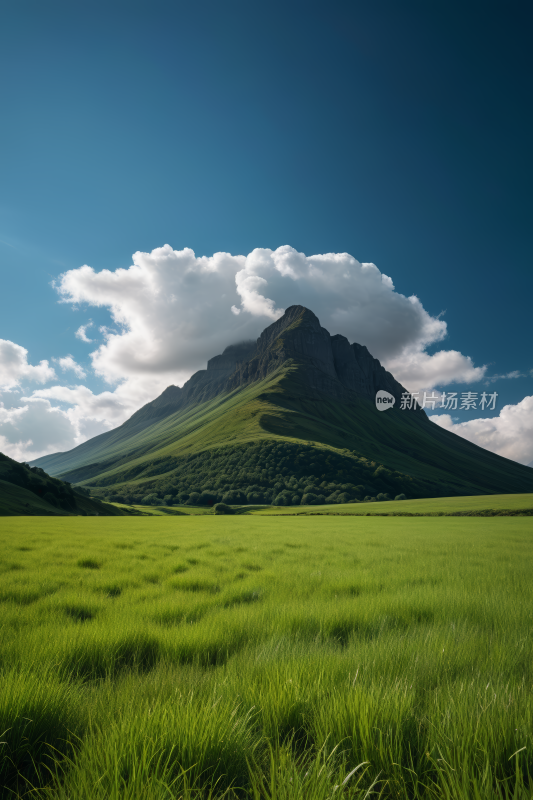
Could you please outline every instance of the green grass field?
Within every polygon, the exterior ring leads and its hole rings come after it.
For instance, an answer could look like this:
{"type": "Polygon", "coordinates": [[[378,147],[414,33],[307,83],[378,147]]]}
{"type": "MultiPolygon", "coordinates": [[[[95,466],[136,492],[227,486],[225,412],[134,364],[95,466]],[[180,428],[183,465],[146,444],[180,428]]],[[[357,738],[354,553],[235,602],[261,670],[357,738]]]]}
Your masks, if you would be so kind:
{"type": "MultiPolygon", "coordinates": [[[[449,515],[469,513],[480,514],[492,511],[496,512],[529,513],[533,512],[533,494],[513,494],[509,495],[489,495],[424,499],[367,503],[355,503],[309,506],[233,506],[234,514],[250,514],[255,516],[298,515],[380,515],[388,514],[449,515]]],[[[214,513],[212,508],[186,505],[162,506],[148,506],[113,503],[118,509],[135,510],[151,516],[205,515],[214,513]]]]}
{"type": "Polygon", "coordinates": [[[414,799],[531,798],[533,794],[532,524],[529,518],[357,518],[324,516],[286,519],[255,516],[164,516],[156,517],[3,518],[0,531],[1,686],[0,695],[1,796],[85,800],[167,800],[232,797],[253,800],[327,800],[372,797],[414,799]]]}
{"type": "Polygon", "coordinates": [[[362,515],[408,513],[429,515],[438,514],[448,515],[457,513],[491,511],[533,511],[533,494],[508,494],[506,495],[485,495],[458,497],[418,499],[412,500],[315,506],[285,507],[272,507],[262,510],[255,510],[251,513],[264,515],[287,514],[355,514],[362,515]]]}
{"type": "Polygon", "coordinates": [[[137,511],[149,516],[199,516],[211,513],[213,510],[207,507],[191,506],[174,506],[170,507],[164,506],[152,506],[136,505],[117,503],[112,503],[112,505],[120,509],[137,511]]]}

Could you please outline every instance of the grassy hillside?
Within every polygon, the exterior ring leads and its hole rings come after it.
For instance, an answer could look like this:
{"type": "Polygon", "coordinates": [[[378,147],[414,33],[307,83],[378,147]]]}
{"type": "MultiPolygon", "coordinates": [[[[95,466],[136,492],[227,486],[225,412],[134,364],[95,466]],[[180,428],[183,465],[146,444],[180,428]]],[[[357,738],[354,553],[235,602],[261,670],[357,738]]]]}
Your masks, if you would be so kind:
{"type": "Polygon", "coordinates": [[[48,475],[38,467],[30,468],[25,464],[21,464],[0,453],[0,516],[51,516],[96,515],[119,516],[128,513],[98,499],[89,497],[73,489],[70,485],[48,475]]]}
{"type": "Polygon", "coordinates": [[[69,512],[61,510],[47,502],[30,491],[6,481],[0,480],[0,516],[23,515],[41,515],[45,516],[54,515],[68,515],[69,512]]]}
{"type": "Polygon", "coordinates": [[[310,398],[302,383],[298,364],[290,363],[268,378],[256,384],[174,414],[107,450],[107,460],[80,466],[63,475],[66,479],[87,485],[103,496],[129,497],[139,503],[146,494],[173,495],[208,492],[216,501],[233,492],[228,502],[262,502],[272,503],[283,492],[302,501],[306,488],[323,502],[333,494],[349,493],[348,499],[361,499],[383,493],[393,498],[398,494],[421,497],[533,491],[533,470],[479,448],[430,422],[425,418],[393,409],[385,414],[377,411],[371,402],[363,398],[353,404],[310,398]]]}
{"type": "Polygon", "coordinates": [[[103,434],[66,453],[55,454],[38,460],[37,465],[73,483],[86,485],[107,499],[160,506],[165,497],[182,503],[210,505],[214,502],[287,505],[331,503],[377,497],[387,499],[402,494],[417,497],[533,492],[533,470],[479,448],[430,422],[422,409],[403,410],[399,408],[404,389],[363,346],[326,332],[313,312],[302,306],[290,306],[282,317],[265,329],[255,344],[230,348],[209,361],[207,370],[198,371],[182,388],[171,386],[115,430],[103,434]],[[373,401],[379,389],[392,392],[398,403],[385,413],[378,412],[373,401]]]}
{"type": "Polygon", "coordinates": [[[486,798],[525,800],[530,797],[533,772],[533,652],[531,635],[533,607],[531,524],[527,519],[286,518],[182,516],[175,518],[77,519],[5,519],[0,530],[0,613],[2,618],[0,716],[1,731],[0,794],[7,797],[34,797],[49,800],[162,800],[173,797],[185,800],[360,800],[375,796],[387,800],[468,800],[486,798]]]}
{"type": "MultiPolygon", "coordinates": [[[[409,498],[420,497],[523,492],[533,491],[533,470],[478,447],[430,422],[423,414],[411,414],[394,408],[384,414],[377,411],[373,403],[364,397],[350,403],[311,395],[304,381],[305,365],[290,360],[267,378],[200,404],[187,407],[127,437],[120,428],[103,443],[99,437],[62,456],[62,478],[86,485],[103,497],[139,502],[149,494],[174,496],[204,492],[216,500],[232,494],[228,502],[274,503],[279,495],[285,493],[287,501],[297,496],[299,505],[307,492],[324,502],[334,494],[348,493],[347,499],[362,499],[366,496],[406,494],[409,498]],[[275,457],[266,467],[265,454],[275,457]]],[[[56,455],[49,462],[59,464],[56,455]]]]}

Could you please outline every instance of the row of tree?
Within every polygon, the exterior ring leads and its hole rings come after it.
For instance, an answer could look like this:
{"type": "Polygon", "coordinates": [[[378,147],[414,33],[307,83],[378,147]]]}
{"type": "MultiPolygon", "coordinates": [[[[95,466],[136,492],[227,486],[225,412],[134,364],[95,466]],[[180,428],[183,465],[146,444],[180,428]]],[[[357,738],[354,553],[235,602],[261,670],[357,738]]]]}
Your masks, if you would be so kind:
{"type": "MultiPolygon", "coordinates": [[[[291,495],[290,491],[285,490],[277,495],[271,502],[267,496],[257,493],[252,493],[247,496],[238,492],[232,492],[221,495],[210,491],[194,492],[190,494],[182,493],[176,496],[168,495],[161,497],[156,493],[152,493],[143,497],[113,494],[108,497],[111,502],[115,502],[157,506],[189,505],[196,506],[213,506],[220,503],[228,505],[272,505],[277,506],[318,505],[339,503],[357,503],[362,501],[357,498],[353,499],[346,492],[332,495],[326,498],[323,494],[307,493],[301,497],[297,494],[291,495]]],[[[400,500],[407,499],[403,493],[392,498],[388,493],[380,493],[375,497],[368,495],[364,497],[365,502],[400,500]]]]}
{"type": "Polygon", "coordinates": [[[419,497],[455,493],[451,487],[441,486],[437,492],[435,486],[371,461],[349,450],[340,451],[312,444],[267,439],[260,442],[218,448],[184,456],[158,459],[135,468],[135,475],[113,477],[114,485],[98,491],[111,500],[138,503],[213,505],[220,502],[230,505],[254,504],[299,505],[327,504],[393,499],[400,495],[419,497]]]}

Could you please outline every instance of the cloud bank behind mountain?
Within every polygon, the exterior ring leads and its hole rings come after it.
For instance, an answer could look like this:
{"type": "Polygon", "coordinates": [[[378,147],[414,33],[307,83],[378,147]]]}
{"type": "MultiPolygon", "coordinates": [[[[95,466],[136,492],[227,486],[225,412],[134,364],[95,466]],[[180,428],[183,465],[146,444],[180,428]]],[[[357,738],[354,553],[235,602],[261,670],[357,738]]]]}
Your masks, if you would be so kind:
{"type": "Polygon", "coordinates": [[[446,338],[447,324],[439,317],[430,315],[416,296],[407,297],[395,291],[393,281],[373,264],[359,262],[347,253],[307,256],[286,245],[275,250],[257,249],[245,256],[217,253],[210,257],[196,257],[191,249],[176,251],[167,245],[148,253],[135,252],[132,266],[126,269],[96,271],[87,265],[67,272],[57,280],[57,289],[63,302],[108,308],[116,328],[104,331],[105,340],[91,355],[94,370],[111,384],[126,377],[166,375],[180,385],[214,354],[235,341],[257,337],[265,326],[282,315],[287,306],[298,304],[311,308],[330,332],[343,334],[350,340],[364,344],[410,389],[478,380],[484,376],[486,367],[474,367],[471,359],[456,351],[442,350],[429,356],[426,348],[446,338]]]}

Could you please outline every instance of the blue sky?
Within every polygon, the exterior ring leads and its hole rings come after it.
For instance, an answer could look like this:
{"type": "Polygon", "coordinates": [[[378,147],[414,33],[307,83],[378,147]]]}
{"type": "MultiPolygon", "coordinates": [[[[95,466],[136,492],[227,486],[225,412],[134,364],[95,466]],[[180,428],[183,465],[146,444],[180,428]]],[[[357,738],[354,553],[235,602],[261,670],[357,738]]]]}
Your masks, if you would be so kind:
{"type": "MultiPolygon", "coordinates": [[[[176,252],[189,247],[200,257],[221,251],[246,256],[257,247],[274,250],[286,244],[306,255],[347,252],[360,262],[372,262],[394,282],[396,294],[417,296],[431,319],[445,311],[446,337],[425,344],[425,352],[458,351],[484,370],[483,381],[445,384],[446,391],[485,390],[488,376],[520,374],[490,382],[490,390],[500,393],[496,416],[504,404],[517,405],[532,394],[531,313],[533,274],[531,267],[531,5],[521,2],[502,4],[402,2],[145,2],[19,2],[2,5],[0,20],[4,34],[0,62],[2,104],[0,206],[0,338],[26,349],[30,365],[47,359],[58,377],[38,385],[22,379],[3,396],[4,408],[27,408],[26,398],[48,386],[81,384],[72,370],[63,372],[55,360],[70,354],[86,373],[82,383],[94,394],[114,391],[118,381],[103,369],[95,375],[90,354],[104,342],[99,325],[118,331],[106,300],[59,303],[53,280],[86,264],[98,271],[130,267],[134,251],[148,253],[168,243],[176,252]],[[90,345],[73,334],[91,319],[90,345]]],[[[23,456],[68,446],[68,435],[22,448],[36,436],[18,418],[4,416],[4,449],[23,456]]],[[[189,368],[174,361],[175,377],[163,369],[156,377],[136,372],[128,413],[163,384],[182,378],[189,368]]],[[[93,414],[86,430],[94,433],[123,419],[93,414]]],[[[520,424],[532,425],[529,405],[507,435],[524,436],[520,424]]],[[[57,394],[45,401],[65,413],[74,406],[57,394]]],[[[206,337],[205,353],[198,348],[196,369],[204,365],[212,339],[206,337]]],[[[187,333],[182,330],[177,352],[187,349],[187,333]]],[[[283,286],[274,299],[278,309],[285,304],[283,286]]],[[[455,421],[472,421],[476,414],[464,412],[455,421]]],[[[272,320],[258,315],[259,331],[272,320]]],[[[525,454],[499,449],[526,462],[525,454]]],[[[480,444],[491,446],[486,430],[480,444]]]]}

